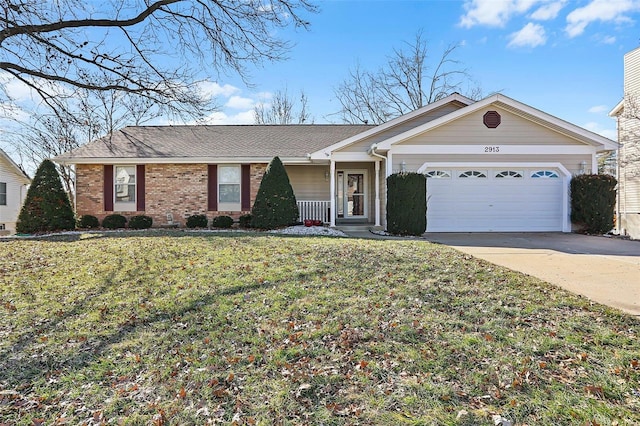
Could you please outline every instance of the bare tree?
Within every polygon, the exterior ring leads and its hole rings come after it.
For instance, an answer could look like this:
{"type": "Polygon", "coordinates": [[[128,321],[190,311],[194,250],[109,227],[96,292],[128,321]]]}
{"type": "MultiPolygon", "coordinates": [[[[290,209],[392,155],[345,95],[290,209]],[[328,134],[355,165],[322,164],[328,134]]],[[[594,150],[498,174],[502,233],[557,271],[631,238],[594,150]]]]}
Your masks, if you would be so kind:
{"type": "MultiPolygon", "coordinates": [[[[64,108],[45,108],[46,113],[41,111],[31,115],[32,121],[27,123],[20,121],[16,132],[7,137],[23,163],[34,169],[43,161],[77,148],[83,144],[102,136],[109,135],[115,130],[129,124],[140,125],[157,117],[163,113],[163,109],[154,104],[148,99],[117,91],[99,92],[84,89],[77,92],[75,99],[67,99],[64,108]]],[[[57,165],[65,189],[73,201],[75,189],[75,169],[71,166],[57,165]]]]}
{"type": "Polygon", "coordinates": [[[301,16],[306,12],[313,12],[317,9],[307,0],[146,0],[114,0],[98,2],[87,2],[83,0],[0,0],[0,69],[30,87],[55,109],[65,105],[58,100],[74,95],[76,89],[99,91],[118,91],[140,96],[180,112],[196,113],[203,102],[194,86],[203,76],[203,69],[219,72],[230,69],[236,71],[245,79],[248,75],[246,64],[282,59],[290,46],[288,42],[274,36],[274,29],[292,26],[308,27],[308,22],[301,16]]]}
{"type": "Polygon", "coordinates": [[[640,177],[640,95],[636,93],[625,93],[624,100],[624,106],[618,119],[619,137],[620,148],[618,154],[619,172],[628,178],[636,179],[640,177]]]}
{"type": "Polygon", "coordinates": [[[309,123],[310,117],[308,110],[308,99],[304,91],[301,91],[299,102],[301,107],[297,108],[296,101],[288,95],[287,88],[276,91],[269,103],[261,102],[254,107],[254,122],[257,124],[304,124],[309,123]]]}
{"type": "MultiPolygon", "coordinates": [[[[430,52],[421,32],[416,35],[414,43],[406,43],[405,49],[394,49],[385,66],[373,72],[364,70],[358,65],[350,71],[349,76],[333,91],[342,108],[336,113],[344,121],[350,123],[381,123],[422,107],[449,95],[455,91],[462,91],[464,85],[470,83],[471,79],[467,69],[461,67],[460,62],[453,57],[460,44],[449,45],[442,53],[438,61],[430,65],[430,52]]],[[[471,96],[480,98],[481,90],[474,86],[471,90],[471,96]]]]}

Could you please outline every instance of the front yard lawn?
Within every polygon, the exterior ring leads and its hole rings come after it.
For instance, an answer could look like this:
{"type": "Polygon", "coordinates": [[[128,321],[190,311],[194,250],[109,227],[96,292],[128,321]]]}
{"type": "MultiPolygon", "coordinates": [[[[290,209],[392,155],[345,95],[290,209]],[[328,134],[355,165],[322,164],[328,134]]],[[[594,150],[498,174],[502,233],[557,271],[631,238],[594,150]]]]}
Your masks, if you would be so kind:
{"type": "Polygon", "coordinates": [[[0,425],[112,424],[161,425],[196,424],[279,425],[493,425],[500,417],[518,425],[640,425],[640,320],[570,294],[531,277],[483,262],[448,248],[419,241],[376,241],[340,238],[241,235],[216,236],[178,233],[171,235],[78,235],[38,241],[0,241],[0,425]]]}

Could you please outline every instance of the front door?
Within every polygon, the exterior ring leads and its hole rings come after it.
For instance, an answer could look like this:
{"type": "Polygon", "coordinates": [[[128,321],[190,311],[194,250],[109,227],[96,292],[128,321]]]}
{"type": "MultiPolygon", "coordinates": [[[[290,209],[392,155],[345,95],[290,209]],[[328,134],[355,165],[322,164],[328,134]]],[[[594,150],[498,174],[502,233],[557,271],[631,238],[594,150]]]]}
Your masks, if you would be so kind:
{"type": "Polygon", "coordinates": [[[337,209],[337,218],[344,219],[362,219],[367,217],[367,174],[366,170],[350,170],[340,171],[337,171],[336,189],[337,197],[336,203],[337,209]]]}

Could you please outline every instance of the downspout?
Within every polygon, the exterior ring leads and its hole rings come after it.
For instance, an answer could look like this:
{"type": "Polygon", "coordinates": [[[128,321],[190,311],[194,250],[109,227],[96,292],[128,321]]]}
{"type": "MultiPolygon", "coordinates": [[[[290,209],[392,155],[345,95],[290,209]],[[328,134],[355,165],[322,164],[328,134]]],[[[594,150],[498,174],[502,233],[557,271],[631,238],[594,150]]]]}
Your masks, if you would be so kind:
{"type": "MultiPolygon", "coordinates": [[[[376,182],[375,201],[375,226],[381,226],[380,213],[381,208],[380,205],[380,184],[379,167],[376,167],[376,177],[375,184],[376,182]]],[[[387,158],[384,156],[375,152],[376,147],[377,149],[377,144],[373,144],[370,149],[368,153],[373,156],[377,157],[385,161],[385,176],[386,174],[386,164],[387,158]]],[[[386,202],[386,190],[385,192],[385,204],[386,202]]],[[[378,165],[379,161],[375,163],[378,165]]]]}

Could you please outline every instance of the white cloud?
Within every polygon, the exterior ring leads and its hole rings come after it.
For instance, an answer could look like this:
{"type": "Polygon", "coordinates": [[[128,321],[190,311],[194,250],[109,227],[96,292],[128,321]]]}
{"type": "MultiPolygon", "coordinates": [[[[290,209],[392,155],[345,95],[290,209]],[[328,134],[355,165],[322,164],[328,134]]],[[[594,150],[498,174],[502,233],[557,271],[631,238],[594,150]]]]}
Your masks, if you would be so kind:
{"type": "Polygon", "coordinates": [[[478,25],[482,25],[498,27],[503,27],[513,16],[525,13],[539,3],[545,3],[549,0],[467,0],[464,5],[466,13],[461,18],[459,25],[463,27],[468,28],[478,25]]]}
{"type": "Polygon", "coordinates": [[[253,109],[248,111],[243,111],[236,114],[232,114],[230,115],[225,112],[221,111],[215,112],[211,114],[203,120],[202,119],[202,124],[218,125],[231,124],[253,124],[255,120],[253,109]]]}
{"type": "Polygon", "coordinates": [[[609,110],[609,108],[605,105],[599,105],[589,108],[588,111],[590,113],[597,113],[608,112],[609,110]]]}
{"type": "Polygon", "coordinates": [[[542,6],[535,11],[530,15],[530,18],[536,20],[551,20],[556,18],[561,9],[565,6],[566,0],[562,0],[560,1],[556,1],[542,6]]]}
{"type": "Polygon", "coordinates": [[[199,83],[199,88],[203,96],[213,98],[213,97],[222,96],[228,98],[240,91],[240,89],[234,86],[227,84],[221,85],[216,82],[206,80],[199,83]]]}
{"type": "Polygon", "coordinates": [[[588,5],[576,9],[567,15],[567,25],[564,29],[571,38],[581,35],[589,24],[596,21],[607,22],[611,21],[618,22],[632,21],[625,13],[640,10],[640,3],[636,0],[592,0],[588,5]]]}
{"type": "Polygon", "coordinates": [[[616,37],[612,36],[605,36],[601,39],[601,43],[606,44],[615,44],[616,40],[616,37]]]}
{"type": "Polygon", "coordinates": [[[239,96],[231,96],[225,105],[226,108],[239,109],[245,110],[253,108],[255,103],[253,99],[248,98],[239,96]]]}
{"type": "Polygon", "coordinates": [[[613,140],[617,140],[617,133],[616,129],[611,127],[607,128],[603,127],[600,123],[594,122],[589,122],[581,126],[582,127],[590,131],[613,140]]]}
{"type": "Polygon", "coordinates": [[[28,86],[22,82],[14,78],[12,78],[5,83],[4,84],[4,88],[8,96],[13,99],[17,101],[29,101],[33,100],[32,89],[28,86]]]}
{"type": "Polygon", "coordinates": [[[518,32],[513,33],[509,36],[510,40],[507,47],[534,47],[546,44],[547,39],[544,28],[538,24],[529,23],[518,32]]]}

